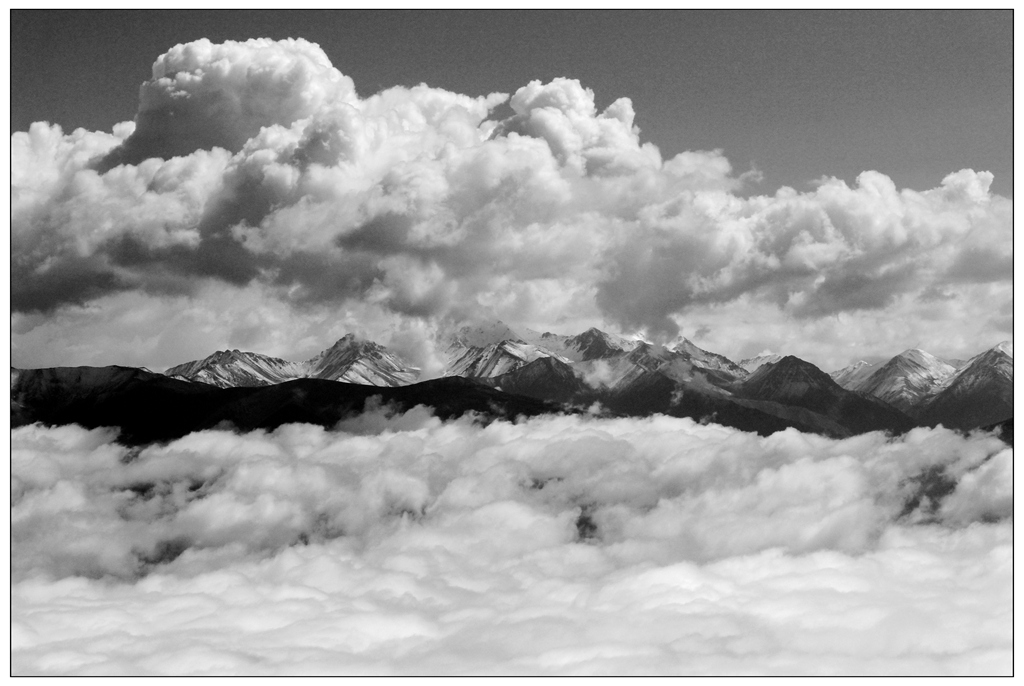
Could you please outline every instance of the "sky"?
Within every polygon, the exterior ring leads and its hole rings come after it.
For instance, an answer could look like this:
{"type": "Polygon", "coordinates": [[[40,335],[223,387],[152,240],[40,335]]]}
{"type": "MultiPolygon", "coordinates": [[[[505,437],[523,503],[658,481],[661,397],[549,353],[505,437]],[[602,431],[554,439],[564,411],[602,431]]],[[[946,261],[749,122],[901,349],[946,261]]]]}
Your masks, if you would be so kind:
{"type": "Polygon", "coordinates": [[[737,360],[767,351],[799,355],[828,371],[861,359],[876,362],[913,347],[961,360],[1012,337],[1012,14],[1008,12],[232,12],[14,11],[11,16],[12,276],[12,365],[25,367],[124,364],[161,369],[230,347],[305,360],[350,331],[373,338],[430,368],[432,331],[448,321],[497,318],[519,327],[573,334],[592,326],[670,343],[679,336],[737,360]]]}

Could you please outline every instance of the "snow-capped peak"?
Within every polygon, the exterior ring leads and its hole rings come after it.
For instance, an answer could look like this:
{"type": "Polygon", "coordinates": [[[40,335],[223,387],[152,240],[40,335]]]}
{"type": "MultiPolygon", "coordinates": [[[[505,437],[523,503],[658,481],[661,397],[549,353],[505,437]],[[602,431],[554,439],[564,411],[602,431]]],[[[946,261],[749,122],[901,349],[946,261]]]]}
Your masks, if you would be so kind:
{"type": "Polygon", "coordinates": [[[531,345],[544,349],[555,355],[573,362],[579,362],[610,357],[631,351],[640,345],[639,341],[608,333],[592,326],[582,333],[574,335],[564,335],[547,332],[541,333],[528,329],[523,330],[521,340],[531,345]]]}
{"type": "Polygon", "coordinates": [[[234,349],[218,351],[203,359],[190,362],[170,368],[164,373],[168,376],[192,380],[222,387],[245,386],[254,386],[279,383],[290,379],[302,373],[304,365],[264,355],[234,349]]]}
{"type": "MultiPolygon", "coordinates": [[[[503,375],[541,357],[551,357],[568,364],[569,360],[541,347],[529,344],[519,340],[510,340],[506,339],[482,348],[473,347],[462,349],[461,355],[452,358],[446,376],[491,377],[503,375]]],[[[453,348],[450,352],[457,353],[457,349],[453,348]]]]}
{"type": "Polygon", "coordinates": [[[510,328],[503,322],[499,320],[495,320],[463,325],[456,330],[450,332],[445,337],[453,344],[459,344],[466,347],[482,348],[508,340],[517,341],[522,341],[521,336],[510,328]]]}
{"type": "Polygon", "coordinates": [[[311,363],[333,355],[351,353],[358,353],[358,351],[381,349],[382,347],[375,342],[359,338],[355,334],[349,333],[336,341],[333,345],[317,354],[306,362],[311,363]]]}
{"type": "Polygon", "coordinates": [[[901,359],[929,368],[943,365],[950,366],[940,360],[936,357],[925,351],[917,348],[913,348],[904,351],[898,355],[893,359],[901,359]]]}
{"type": "Polygon", "coordinates": [[[332,346],[305,363],[308,369],[306,373],[308,377],[382,386],[396,386],[410,384],[417,378],[419,370],[409,365],[395,354],[377,343],[359,338],[352,334],[347,334],[332,346]]]}
{"type": "Polygon", "coordinates": [[[850,390],[859,390],[866,380],[885,363],[883,362],[870,363],[864,360],[861,360],[853,364],[838,370],[829,373],[829,376],[839,385],[845,389],[850,390]]]}
{"type": "Polygon", "coordinates": [[[781,360],[784,356],[766,351],[760,355],[750,358],[744,359],[739,362],[739,366],[752,373],[765,364],[772,364],[781,360]]]}
{"type": "Polygon", "coordinates": [[[745,377],[748,371],[724,356],[703,349],[681,336],[668,350],[676,355],[680,355],[699,368],[724,371],[738,377],[745,377]]]}
{"type": "Polygon", "coordinates": [[[871,394],[905,411],[909,410],[921,401],[921,399],[935,392],[938,387],[953,376],[957,369],[925,351],[916,348],[904,351],[876,369],[871,375],[844,386],[852,390],[856,390],[871,394]]]}
{"type": "Polygon", "coordinates": [[[841,369],[830,372],[830,376],[834,376],[832,377],[835,378],[835,376],[848,371],[854,371],[862,369],[868,365],[872,364],[864,360],[860,360],[848,366],[841,369]]]}
{"type": "Polygon", "coordinates": [[[234,350],[218,351],[206,358],[170,368],[164,373],[168,376],[203,382],[223,387],[268,385],[304,378],[315,378],[383,386],[399,386],[414,382],[419,375],[419,371],[385,348],[371,341],[361,339],[352,334],[348,334],[314,357],[303,362],[292,362],[259,354],[234,350]]]}

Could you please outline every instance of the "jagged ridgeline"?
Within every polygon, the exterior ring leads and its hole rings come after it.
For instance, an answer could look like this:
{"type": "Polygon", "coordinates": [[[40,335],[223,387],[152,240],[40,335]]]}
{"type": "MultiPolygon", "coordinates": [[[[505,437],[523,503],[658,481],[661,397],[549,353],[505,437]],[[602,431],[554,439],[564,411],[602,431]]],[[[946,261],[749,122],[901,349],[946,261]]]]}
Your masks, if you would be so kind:
{"type": "Polygon", "coordinates": [[[612,335],[593,328],[574,336],[513,329],[498,321],[481,326],[465,326],[439,336],[438,346],[446,359],[442,378],[421,379],[421,371],[385,346],[349,334],[310,360],[292,361],[239,350],[224,351],[170,368],[163,374],[125,367],[12,370],[12,426],[35,422],[121,427],[123,441],[138,443],[172,439],[200,429],[226,425],[244,430],[301,422],[330,426],[378,401],[401,411],[423,404],[445,419],[471,413],[482,419],[513,418],[552,412],[600,411],[610,415],[643,416],[657,413],[715,423],[765,435],[788,428],[840,438],[873,430],[899,434],[919,425],[971,430],[1007,422],[1012,436],[1012,343],[1002,343],[968,360],[941,360],[921,350],[909,350],[876,365],[862,362],[829,374],[794,356],[765,355],[736,363],[682,338],[668,346],[612,335]]]}

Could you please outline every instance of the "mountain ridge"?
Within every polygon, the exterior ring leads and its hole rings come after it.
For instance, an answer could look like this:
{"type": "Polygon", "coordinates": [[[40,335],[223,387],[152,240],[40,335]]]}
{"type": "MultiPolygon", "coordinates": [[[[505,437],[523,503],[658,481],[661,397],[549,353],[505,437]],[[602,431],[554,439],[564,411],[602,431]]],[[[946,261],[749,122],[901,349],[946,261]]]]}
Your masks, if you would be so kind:
{"type": "Polygon", "coordinates": [[[265,386],[303,378],[314,378],[377,386],[398,386],[411,384],[419,377],[419,371],[383,346],[372,341],[362,340],[352,334],[348,334],[307,361],[293,362],[252,352],[242,352],[236,349],[216,352],[204,359],[185,363],[168,369],[165,375],[189,381],[197,381],[224,388],[265,386]]]}
{"type": "MultiPolygon", "coordinates": [[[[1012,343],[1004,342],[970,359],[958,369],[918,348],[907,350],[882,363],[859,363],[830,374],[795,356],[767,354],[735,363],[726,357],[700,348],[681,336],[670,346],[608,334],[594,327],[574,336],[524,330],[522,334],[499,321],[451,329],[436,339],[448,361],[439,378],[465,378],[496,391],[576,408],[599,404],[621,414],[660,413],[714,421],[745,430],[766,431],[788,426],[839,437],[875,430],[900,433],[916,425],[945,425],[963,429],[995,424],[1012,417],[1012,343]]],[[[268,387],[305,379],[355,384],[371,388],[402,388],[423,383],[417,368],[383,345],[348,334],[320,353],[301,363],[239,350],[218,351],[205,358],[172,367],[163,374],[112,366],[108,372],[64,371],[43,375],[52,384],[74,387],[91,379],[116,388],[147,382],[158,388],[160,379],[227,389],[268,387]]],[[[25,371],[12,368],[12,418],[26,407],[14,391],[25,371]]]]}
{"type": "Polygon", "coordinates": [[[914,408],[925,398],[931,395],[936,387],[956,372],[955,368],[924,351],[917,349],[909,349],[897,355],[879,367],[868,377],[853,383],[846,388],[871,394],[907,412],[915,412],[914,408]]]}

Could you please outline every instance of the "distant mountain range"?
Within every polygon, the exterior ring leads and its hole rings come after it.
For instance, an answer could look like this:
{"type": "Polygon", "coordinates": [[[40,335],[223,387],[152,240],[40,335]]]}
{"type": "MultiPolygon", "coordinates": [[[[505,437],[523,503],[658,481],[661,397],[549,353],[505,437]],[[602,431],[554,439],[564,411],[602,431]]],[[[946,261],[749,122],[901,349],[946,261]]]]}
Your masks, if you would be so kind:
{"type": "Polygon", "coordinates": [[[831,373],[832,378],[846,389],[874,396],[900,409],[923,425],[933,426],[939,424],[952,428],[969,429],[1000,421],[1013,415],[1013,347],[1011,342],[1004,342],[968,360],[942,360],[918,349],[906,350],[883,364],[871,365],[863,362],[831,373]]]}
{"type": "Polygon", "coordinates": [[[337,341],[331,348],[304,362],[292,362],[251,352],[219,351],[202,360],[190,362],[170,368],[165,374],[170,377],[188,381],[196,381],[224,388],[271,385],[301,378],[310,378],[378,386],[401,386],[413,383],[419,375],[419,370],[408,365],[384,347],[369,341],[360,341],[350,334],[337,341]]]}
{"type": "Polygon", "coordinates": [[[224,351],[168,369],[164,375],[125,367],[12,370],[12,426],[32,422],[131,425],[137,440],[163,438],[224,422],[240,428],[272,428],[288,421],[307,421],[327,426],[362,407],[371,395],[406,409],[413,400],[449,417],[471,410],[484,418],[559,411],[581,412],[598,405],[607,413],[636,416],[664,413],[766,434],[790,427],[840,438],[873,430],[902,433],[916,426],[942,425],[967,431],[1013,418],[1012,343],[1002,343],[968,360],[941,360],[921,350],[908,350],[883,363],[862,362],[829,374],[794,356],[764,355],[737,363],[683,339],[668,347],[617,336],[593,328],[574,336],[513,330],[499,321],[479,326],[465,326],[442,335],[437,343],[447,362],[443,378],[418,382],[421,371],[384,346],[348,335],[308,361],[292,362],[251,352],[224,351]]]}

